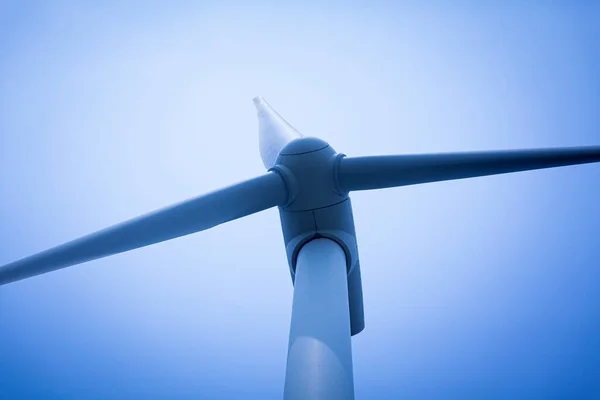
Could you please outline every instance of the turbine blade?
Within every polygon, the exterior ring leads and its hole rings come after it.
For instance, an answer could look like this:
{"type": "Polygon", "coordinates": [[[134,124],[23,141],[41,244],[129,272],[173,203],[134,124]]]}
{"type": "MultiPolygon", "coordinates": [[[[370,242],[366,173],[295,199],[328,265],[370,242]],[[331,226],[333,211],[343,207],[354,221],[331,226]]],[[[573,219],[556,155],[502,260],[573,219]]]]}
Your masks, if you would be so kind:
{"type": "Polygon", "coordinates": [[[369,156],[363,157],[346,157],[341,159],[338,175],[338,181],[341,189],[347,191],[378,189],[449,180],[564,166],[596,162],[600,162],[600,146],[583,147],[492,151],[412,155],[369,156]]]}
{"type": "Polygon", "coordinates": [[[280,152],[291,140],[302,137],[302,134],[295,129],[276,112],[262,97],[258,96],[253,99],[258,114],[259,128],[259,147],[261,158],[265,167],[268,169],[273,167],[280,152]]]}
{"type": "Polygon", "coordinates": [[[193,233],[285,203],[287,199],[287,191],[281,178],[276,173],[270,172],[264,175],[211,192],[206,194],[147,214],[14,262],[0,268],[0,286],[9,283],[62,268],[146,246],[193,233]]]}

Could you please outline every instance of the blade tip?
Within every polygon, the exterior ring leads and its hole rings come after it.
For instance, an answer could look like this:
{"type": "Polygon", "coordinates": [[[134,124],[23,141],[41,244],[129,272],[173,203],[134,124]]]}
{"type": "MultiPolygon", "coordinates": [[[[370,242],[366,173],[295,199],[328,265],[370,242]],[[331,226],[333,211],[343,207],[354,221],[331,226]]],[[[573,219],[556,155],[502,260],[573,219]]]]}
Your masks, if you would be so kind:
{"type": "Polygon", "coordinates": [[[263,97],[261,96],[256,96],[253,98],[253,102],[257,109],[264,107],[265,101],[263,97]]]}

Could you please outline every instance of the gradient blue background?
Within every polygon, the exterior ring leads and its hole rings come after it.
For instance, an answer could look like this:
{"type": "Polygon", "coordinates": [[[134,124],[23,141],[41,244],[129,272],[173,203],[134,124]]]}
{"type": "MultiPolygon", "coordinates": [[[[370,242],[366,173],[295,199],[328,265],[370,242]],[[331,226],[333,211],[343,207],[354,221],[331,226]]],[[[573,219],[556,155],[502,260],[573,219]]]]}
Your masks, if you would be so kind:
{"type": "MultiPolygon", "coordinates": [[[[251,98],[261,94],[299,131],[328,140],[336,150],[352,155],[366,155],[600,144],[600,7],[586,3],[478,5],[460,2],[453,5],[342,2],[319,5],[317,1],[285,6],[267,2],[205,3],[97,2],[0,2],[0,265],[145,212],[264,172],[257,147],[257,121],[251,98]]],[[[600,164],[564,168],[352,194],[365,292],[366,330],[353,339],[356,394],[358,399],[475,399],[600,398],[600,164]]],[[[273,209],[205,232],[0,287],[0,399],[180,399],[281,398],[283,387],[292,294],[277,210],[273,209]]]]}

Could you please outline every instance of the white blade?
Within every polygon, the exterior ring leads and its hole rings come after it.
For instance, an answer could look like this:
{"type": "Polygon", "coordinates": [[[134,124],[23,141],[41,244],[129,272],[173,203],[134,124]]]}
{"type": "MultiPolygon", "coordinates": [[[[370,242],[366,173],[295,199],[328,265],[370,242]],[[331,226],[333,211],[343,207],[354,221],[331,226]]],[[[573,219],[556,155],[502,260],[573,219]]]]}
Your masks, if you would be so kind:
{"type": "Polygon", "coordinates": [[[211,228],[219,224],[252,214],[285,203],[287,195],[284,183],[277,174],[271,172],[264,175],[238,183],[139,217],[105,229],[89,235],[0,267],[0,286],[9,283],[62,268],[165,241],[211,228]]]}
{"type": "Polygon", "coordinates": [[[264,166],[268,169],[272,168],[275,164],[277,158],[282,149],[291,141],[303,135],[295,129],[278,114],[262,97],[258,96],[253,99],[255,105],[258,113],[259,129],[259,145],[260,153],[264,166]]]}
{"type": "Polygon", "coordinates": [[[342,189],[346,191],[379,189],[393,187],[441,181],[476,177],[589,163],[600,162],[600,146],[540,149],[507,150],[436,154],[398,155],[356,157],[343,158],[340,164],[338,178],[342,189]]]}

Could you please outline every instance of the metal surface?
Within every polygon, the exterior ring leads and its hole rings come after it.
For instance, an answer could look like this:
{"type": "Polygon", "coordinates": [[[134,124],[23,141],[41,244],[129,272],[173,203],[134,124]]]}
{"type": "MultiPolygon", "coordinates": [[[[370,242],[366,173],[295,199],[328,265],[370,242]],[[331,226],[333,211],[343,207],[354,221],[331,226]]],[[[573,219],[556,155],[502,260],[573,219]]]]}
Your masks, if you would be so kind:
{"type": "Polygon", "coordinates": [[[589,163],[600,162],[600,146],[536,149],[507,150],[453,153],[351,157],[344,158],[340,161],[338,180],[342,190],[349,191],[377,189],[449,180],[484,176],[589,163]]]}
{"type": "Polygon", "coordinates": [[[284,393],[284,399],[322,400],[354,399],[353,371],[346,271],[346,261],[344,251],[336,242],[328,239],[315,239],[304,245],[299,253],[296,272],[284,393]]]}
{"type": "Polygon", "coordinates": [[[341,156],[326,142],[318,138],[304,137],[291,142],[282,149],[273,170],[282,176],[291,195],[288,203],[279,207],[282,228],[291,276],[294,282],[296,265],[299,252],[304,244],[316,238],[328,238],[338,243],[345,252],[348,272],[348,289],[352,336],[359,333],[365,328],[362,286],[358,250],[351,203],[348,194],[338,191],[335,176],[336,170],[341,156]]]}
{"type": "Polygon", "coordinates": [[[288,195],[283,182],[277,174],[271,172],[266,174],[150,213],[108,228],[6,265],[0,268],[0,285],[9,283],[62,268],[146,246],[211,228],[222,223],[242,217],[285,203],[288,195]]]}

